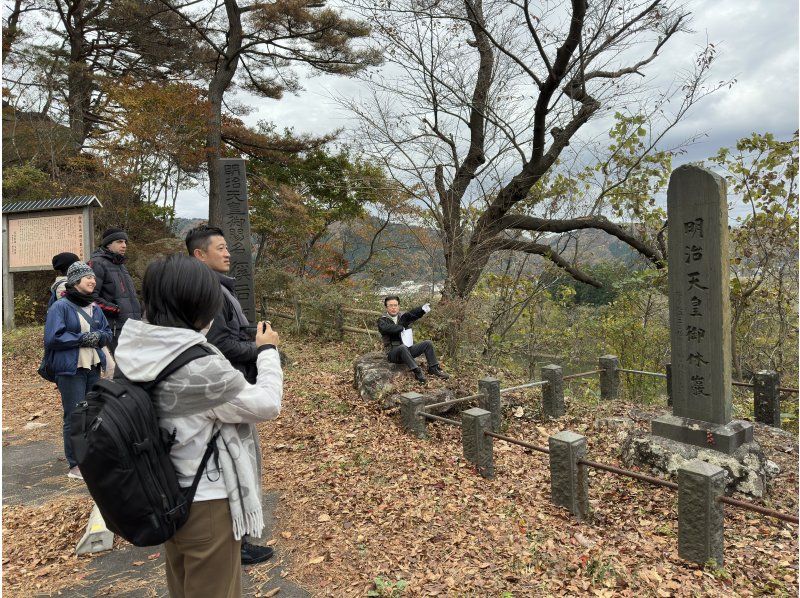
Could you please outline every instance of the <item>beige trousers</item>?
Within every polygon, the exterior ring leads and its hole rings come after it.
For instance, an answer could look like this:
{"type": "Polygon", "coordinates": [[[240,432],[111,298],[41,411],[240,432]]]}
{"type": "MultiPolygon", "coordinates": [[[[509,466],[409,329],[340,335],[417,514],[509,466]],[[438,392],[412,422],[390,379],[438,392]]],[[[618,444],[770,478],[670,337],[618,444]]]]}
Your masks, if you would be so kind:
{"type": "Polygon", "coordinates": [[[227,498],[192,503],[189,519],[178,531],[175,536],[165,543],[167,584],[170,596],[174,598],[239,598],[241,594],[241,541],[234,540],[229,504],[227,498]]]}

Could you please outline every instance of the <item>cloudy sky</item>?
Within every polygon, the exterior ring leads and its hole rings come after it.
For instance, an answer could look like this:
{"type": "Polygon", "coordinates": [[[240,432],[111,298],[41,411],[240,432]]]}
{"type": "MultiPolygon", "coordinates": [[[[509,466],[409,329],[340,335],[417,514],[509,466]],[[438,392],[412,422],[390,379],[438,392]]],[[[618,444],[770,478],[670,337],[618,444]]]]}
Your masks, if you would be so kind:
{"type": "MultiPolygon", "coordinates": [[[[706,134],[676,163],[706,159],[722,147],[732,145],[736,140],[753,132],[771,132],[780,138],[788,138],[798,127],[798,0],[691,0],[686,3],[693,16],[691,27],[695,33],[683,35],[669,44],[647,73],[658,81],[671,81],[674,73],[689,66],[692,56],[711,41],[719,51],[711,77],[714,81],[737,79],[732,88],[720,91],[706,98],[692,110],[672,135],[672,142],[701,133],[706,134]]],[[[359,81],[333,77],[315,77],[304,82],[305,91],[297,96],[289,96],[279,101],[252,98],[254,111],[244,119],[250,124],[263,120],[272,121],[281,128],[292,127],[298,132],[320,134],[349,126],[348,116],[331,98],[336,95],[358,98],[361,91],[359,81]]],[[[207,191],[200,187],[181,193],[176,206],[178,217],[207,218],[207,191]]]]}

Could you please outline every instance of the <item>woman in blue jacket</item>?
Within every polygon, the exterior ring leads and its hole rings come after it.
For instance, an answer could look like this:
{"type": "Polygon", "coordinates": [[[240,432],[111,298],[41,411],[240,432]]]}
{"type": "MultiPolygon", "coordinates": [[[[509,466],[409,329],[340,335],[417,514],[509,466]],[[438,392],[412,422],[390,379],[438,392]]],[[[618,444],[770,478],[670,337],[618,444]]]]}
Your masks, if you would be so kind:
{"type": "Polygon", "coordinates": [[[101,348],[111,341],[112,333],[104,314],[94,303],[96,296],[94,292],[96,284],[94,272],[86,263],[77,261],[67,269],[66,296],[57,301],[48,309],[45,327],[44,342],[48,361],[53,370],[61,397],[64,412],[63,435],[65,455],[70,468],[68,478],[83,479],[71,448],[69,417],[72,411],[100,377],[100,370],[106,367],[105,355],[101,348]]]}

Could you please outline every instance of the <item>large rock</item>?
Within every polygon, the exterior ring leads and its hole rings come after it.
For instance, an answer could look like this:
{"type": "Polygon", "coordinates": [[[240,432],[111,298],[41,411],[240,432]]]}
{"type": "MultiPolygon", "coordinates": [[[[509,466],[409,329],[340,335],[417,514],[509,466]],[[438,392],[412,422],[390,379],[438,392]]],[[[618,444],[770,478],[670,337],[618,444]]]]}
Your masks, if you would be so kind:
{"type": "Polygon", "coordinates": [[[765,496],[769,480],[777,475],[780,470],[776,464],[766,458],[759,444],[756,441],[742,445],[731,456],[712,449],[705,449],[656,436],[640,431],[631,431],[623,443],[622,448],[622,460],[627,466],[636,465],[652,472],[675,476],[678,469],[684,464],[694,459],[699,459],[722,468],[725,472],[726,493],[737,491],[758,498],[765,496]]]}
{"type": "Polygon", "coordinates": [[[408,376],[408,370],[405,365],[389,363],[385,354],[381,352],[372,352],[358,357],[354,363],[354,387],[358,390],[359,396],[363,399],[374,403],[382,409],[389,409],[397,405],[396,392],[397,382],[400,376],[408,376]]]}
{"type": "MultiPolygon", "coordinates": [[[[354,363],[354,386],[362,399],[373,403],[381,409],[386,410],[399,406],[399,395],[403,392],[414,391],[423,395],[425,399],[425,405],[447,401],[455,398],[455,394],[452,390],[445,388],[429,389],[413,382],[413,377],[405,365],[389,363],[384,352],[373,352],[358,357],[354,363]],[[401,391],[397,386],[402,382],[406,382],[401,391]]],[[[450,409],[446,407],[432,410],[434,414],[444,413],[450,409]]]]}

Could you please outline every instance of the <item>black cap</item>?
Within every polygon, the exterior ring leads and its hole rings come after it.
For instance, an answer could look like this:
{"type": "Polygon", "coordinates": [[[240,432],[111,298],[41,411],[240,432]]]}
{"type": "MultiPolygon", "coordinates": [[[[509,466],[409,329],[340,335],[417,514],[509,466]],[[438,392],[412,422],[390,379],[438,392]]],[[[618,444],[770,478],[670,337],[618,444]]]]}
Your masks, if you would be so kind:
{"type": "Polygon", "coordinates": [[[125,231],[120,228],[112,227],[105,230],[102,235],[101,246],[104,247],[117,240],[123,240],[128,241],[128,237],[125,231]]]}
{"type": "Polygon", "coordinates": [[[63,252],[53,256],[52,261],[53,269],[59,272],[63,275],[65,275],[69,267],[75,262],[79,261],[80,258],[75,254],[70,252],[63,252]]]}

